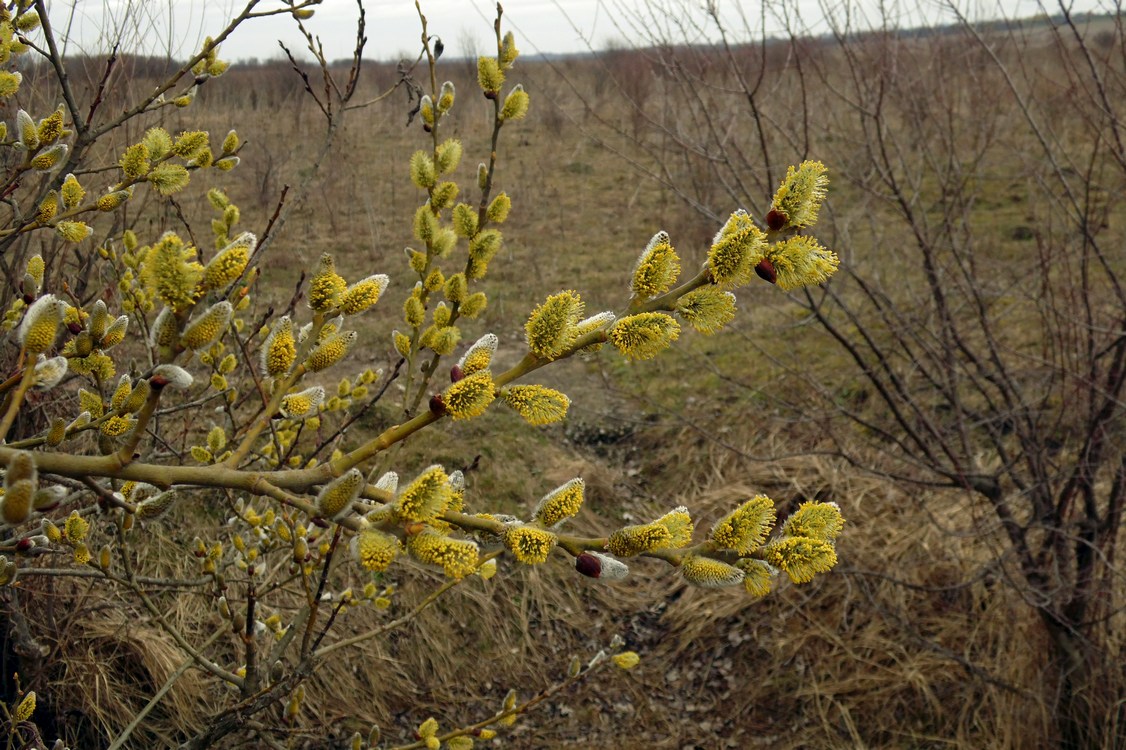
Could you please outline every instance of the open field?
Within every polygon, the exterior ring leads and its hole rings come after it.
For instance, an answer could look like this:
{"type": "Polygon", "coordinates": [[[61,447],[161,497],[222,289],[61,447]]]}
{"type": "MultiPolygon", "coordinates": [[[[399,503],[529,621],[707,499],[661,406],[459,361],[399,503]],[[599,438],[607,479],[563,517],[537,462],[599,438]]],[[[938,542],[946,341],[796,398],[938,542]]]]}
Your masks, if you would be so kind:
{"type": "MultiPolygon", "coordinates": [[[[701,531],[749,495],[768,493],[784,516],[806,500],[835,501],[847,520],[832,573],[754,601],[741,590],[692,588],[659,560],[638,560],[624,583],[583,579],[560,551],[541,567],[502,559],[495,579],[471,579],[389,636],[360,644],[307,679],[302,723],[281,747],[336,747],[378,723],[388,744],[413,742],[417,724],[432,714],[447,728],[494,714],[511,686],[528,695],[564,679],[573,654],[587,659],[618,634],[642,657],[635,670],[606,670],[546,701],[495,742],[510,748],[943,748],[1126,747],[1124,581],[1118,560],[1126,448],[1121,374],[1126,172],[1120,129],[1125,56],[1121,18],[1073,34],[1065,25],[975,38],[967,29],[916,38],[891,34],[739,46],[729,51],[654,46],[550,63],[523,58],[509,76],[532,95],[528,118],[503,130],[496,180],[514,204],[485,286],[489,308],[465,327],[464,344],[489,331],[501,339],[496,362],[510,366],[523,356],[526,314],[550,293],[579,289],[590,312],[626,309],[634,260],[655,231],[668,230],[687,270],[702,262],[717,228],[739,206],[762,218],[787,165],[817,158],[829,167],[830,193],[815,234],[841,257],[842,270],[827,288],[788,293],[759,280],[738,291],[738,318],[713,337],[688,331],[658,360],[630,363],[607,351],[535,374],[573,399],[566,423],[537,429],[499,408],[467,422],[444,420],[376,460],[405,477],[432,463],[466,470],[470,507],[524,515],[542,494],[576,475],[586,478],[586,502],[572,529],[592,536],[687,505],[701,531]],[[1081,676],[1057,655],[1070,634],[1091,648],[1081,676]],[[1074,476],[1086,504],[1028,505],[1042,483],[1046,497],[1063,498],[1074,476]],[[1052,616],[1089,594],[1083,615],[1053,631],[1052,616]],[[1089,540],[1084,506],[1105,522],[1089,540]]],[[[409,154],[431,146],[403,90],[348,114],[319,171],[311,172],[323,128],[319,113],[293,72],[281,65],[234,68],[202,89],[193,106],[162,115],[167,131],[239,129],[241,165],[167,199],[139,192],[125,214],[145,243],[172,229],[207,247],[213,214],[204,188],[220,187],[241,210],[241,227],[262,235],[285,187],[313,180],[261,263],[248,319],[287,307],[299,278],[329,251],[346,279],[384,272],[392,278],[383,302],[357,323],[360,341],[340,367],[318,381],[334,394],[340,377],[396,364],[391,336],[414,282],[403,256],[421,194],[409,181],[409,154]]],[[[47,729],[80,748],[105,747],[185,659],[173,639],[123,595],[107,594],[80,578],[30,583],[18,605],[51,657],[37,664],[4,648],[5,671],[35,675],[47,729]]],[[[204,504],[180,505],[145,528],[149,543],[133,564],[142,576],[192,579],[199,567],[175,551],[222,532],[233,498],[218,495],[204,504]]],[[[190,670],[133,734],[131,747],[172,745],[197,732],[228,697],[216,679],[190,670]]],[[[461,138],[465,153],[456,178],[472,186],[477,162],[488,160],[488,111],[469,62],[442,60],[438,76],[455,82],[459,99],[442,135],[461,138]]],[[[340,623],[341,638],[379,626],[423,601],[443,576],[406,561],[371,579],[397,588],[387,609],[355,608],[340,623]]],[[[211,592],[154,594],[181,631],[203,639],[217,626],[211,592]]],[[[330,448],[350,449],[401,421],[400,380],[330,448]]],[[[396,82],[395,65],[365,61],[356,102],[371,100],[396,82]]],[[[109,169],[155,119],[129,128],[92,156],[94,166],[109,169]]],[[[158,81],[141,67],[114,83],[121,103],[158,81]]],[[[55,244],[53,273],[73,284],[85,261],[55,244]]],[[[237,664],[238,639],[229,634],[209,645],[212,659],[237,664]]],[[[101,69],[91,65],[75,84],[84,102],[96,91],[101,69]]],[[[207,433],[211,413],[201,410],[186,423],[183,435],[207,433]]],[[[31,241],[14,249],[8,275],[41,247],[31,241]]],[[[117,279],[93,276],[83,282],[112,299],[117,279]]]]}

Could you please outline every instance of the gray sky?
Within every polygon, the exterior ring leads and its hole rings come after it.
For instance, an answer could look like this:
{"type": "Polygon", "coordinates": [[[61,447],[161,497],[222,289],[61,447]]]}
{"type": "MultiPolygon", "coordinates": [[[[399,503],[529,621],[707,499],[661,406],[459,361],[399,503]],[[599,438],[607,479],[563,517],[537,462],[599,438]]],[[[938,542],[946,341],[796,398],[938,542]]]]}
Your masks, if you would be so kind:
{"type": "MultiPolygon", "coordinates": [[[[684,31],[700,40],[710,33],[700,11],[704,0],[508,0],[504,2],[506,27],[515,32],[521,52],[572,52],[631,37],[663,28],[680,38],[684,31]]],[[[218,31],[245,3],[232,0],[49,0],[51,19],[59,35],[69,32],[70,49],[96,53],[106,49],[121,28],[124,50],[181,56],[195,52],[205,35],[218,31]]],[[[904,2],[897,0],[766,0],[765,28],[774,34],[784,29],[783,15],[792,18],[797,11],[803,27],[823,32],[827,12],[841,19],[847,11],[859,25],[879,17],[880,6],[903,27],[952,21],[947,0],[904,2]]],[[[496,4],[491,0],[422,0],[431,33],[441,35],[451,54],[493,49],[492,24],[496,4]]],[[[390,60],[417,51],[420,26],[413,0],[365,0],[368,43],[365,56],[390,60]]],[[[285,15],[249,21],[229,38],[219,55],[228,61],[252,57],[263,59],[279,56],[279,38],[295,51],[304,47],[291,17],[285,15]]],[[[357,9],[355,0],[325,0],[307,27],[321,37],[330,58],[348,57],[353,47],[357,9]]],[[[1039,12],[1036,0],[954,0],[969,17],[1024,16],[1039,12]]],[[[761,30],[764,23],[762,3],[757,0],[713,0],[728,27],[761,30]]],[[[1073,11],[1109,10],[1114,0],[1072,0],[1073,11]]],[[[278,0],[263,0],[259,8],[281,8],[278,0]]]]}

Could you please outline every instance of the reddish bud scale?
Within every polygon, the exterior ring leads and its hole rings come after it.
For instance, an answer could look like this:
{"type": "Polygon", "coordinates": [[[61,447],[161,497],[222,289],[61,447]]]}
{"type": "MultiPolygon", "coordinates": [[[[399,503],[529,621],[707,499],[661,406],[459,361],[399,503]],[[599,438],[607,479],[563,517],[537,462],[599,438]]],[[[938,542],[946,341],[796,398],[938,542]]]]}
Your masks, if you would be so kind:
{"type": "Polygon", "coordinates": [[[755,268],[756,273],[759,277],[772,284],[776,283],[777,276],[776,271],[772,263],[767,259],[762,259],[755,268]]]}
{"type": "Polygon", "coordinates": [[[83,329],[82,325],[76,322],[71,322],[67,324],[67,328],[70,333],[76,335],[80,333],[83,329]]]}
{"type": "Polygon", "coordinates": [[[495,100],[498,98],[499,92],[495,91],[485,91],[483,93],[486,99],[495,100]]]}
{"type": "Polygon", "coordinates": [[[35,296],[27,293],[22,294],[22,301],[27,305],[29,305],[36,300],[35,296]]]}
{"type": "Polygon", "coordinates": [[[310,519],[312,524],[321,528],[329,528],[329,522],[324,519],[320,517],[314,517],[310,519]]]}
{"type": "Polygon", "coordinates": [[[25,537],[18,540],[15,546],[16,552],[22,553],[26,553],[36,546],[34,541],[29,537],[25,537]]]}
{"type": "Polygon", "coordinates": [[[771,209],[767,214],[765,218],[766,223],[769,229],[776,231],[781,230],[787,223],[789,219],[784,213],[775,209],[771,209]]]}
{"type": "Polygon", "coordinates": [[[451,382],[457,382],[464,378],[465,375],[461,367],[455,364],[451,367],[450,372],[450,378],[451,382]]]}
{"type": "Polygon", "coordinates": [[[577,557],[575,561],[576,570],[583,575],[592,578],[599,578],[601,574],[601,563],[599,559],[593,555],[584,552],[577,557]]]}
{"type": "Polygon", "coordinates": [[[429,410],[437,416],[444,416],[446,413],[446,407],[440,394],[434,394],[429,401],[429,410]]]}

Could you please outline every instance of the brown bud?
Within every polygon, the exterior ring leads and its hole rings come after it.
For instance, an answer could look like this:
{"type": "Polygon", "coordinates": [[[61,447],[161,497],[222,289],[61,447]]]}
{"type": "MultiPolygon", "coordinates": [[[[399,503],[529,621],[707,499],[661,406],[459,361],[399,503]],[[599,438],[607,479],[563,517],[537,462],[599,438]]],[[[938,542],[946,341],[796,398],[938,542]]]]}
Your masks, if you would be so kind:
{"type": "Polygon", "coordinates": [[[595,578],[599,578],[601,574],[601,561],[595,556],[585,552],[577,557],[575,561],[576,570],[580,573],[588,577],[595,578]]]}
{"type": "Polygon", "coordinates": [[[428,133],[432,132],[432,127],[428,124],[424,122],[423,121],[423,125],[422,125],[424,132],[428,133]]]}
{"type": "Polygon", "coordinates": [[[71,334],[76,335],[83,331],[83,328],[81,324],[77,322],[69,322],[66,327],[71,334]]]}
{"type": "Polygon", "coordinates": [[[465,375],[461,367],[456,364],[451,367],[450,372],[450,378],[451,382],[457,382],[464,378],[465,375]]]}
{"type": "Polygon", "coordinates": [[[766,224],[770,230],[777,231],[783,228],[789,220],[786,214],[776,209],[771,209],[767,214],[765,218],[766,224]]]}
{"type": "Polygon", "coordinates": [[[486,99],[492,100],[496,100],[499,96],[499,92],[495,91],[485,91],[483,93],[486,99]]]}
{"type": "Polygon", "coordinates": [[[446,414],[446,408],[442,398],[441,394],[434,394],[429,401],[429,410],[437,416],[442,416],[446,414]]]}
{"type": "Polygon", "coordinates": [[[772,284],[776,283],[777,274],[773,264],[769,260],[765,258],[759,262],[755,269],[756,273],[759,277],[772,284]]]}
{"type": "Polygon", "coordinates": [[[23,537],[16,542],[15,549],[17,553],[25,553],[37,546],[33,538],[31,537],[23,537]]]}

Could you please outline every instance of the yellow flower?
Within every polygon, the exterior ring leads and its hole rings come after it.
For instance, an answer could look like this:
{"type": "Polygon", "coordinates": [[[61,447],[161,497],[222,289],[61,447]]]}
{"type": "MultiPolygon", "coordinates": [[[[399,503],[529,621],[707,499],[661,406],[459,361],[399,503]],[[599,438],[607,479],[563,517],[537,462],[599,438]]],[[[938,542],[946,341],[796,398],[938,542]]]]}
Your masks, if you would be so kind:
{"type": "Polygon", "coordinates": [[[283,316],[275,324],[263,345],[261,351],[261,366],[264,374],[271,377],[276,377],[286,374],[292,366],[296,356],[296,343],[293,332],[291,319],[287,316],[283,316]]]}
{"type": "Polygon", "coordinates": [[[763,259],[766,249],[765,235],[757,227],[746,212],[740,209],[734,212],[724,226],[716,235],[708,254],[707,263],[715,283],[726,287],[744,285],[753,278],[755,266],[763,259]]]}
{"type": "Polygon", "coordinates": [[[794,583],[805,583],[813,579],[816,574],[829,571],[837,563],[837,556],[831,543],[825,541],[803,537],[786,537],[772,542],[763,548],[763,554],[766,562],[784,571],[794,583]]]}
{"type": "Polygon", "coordinates": [[[32,278],[36,285],[42,286],[45,269],[45,263],[42,255],[37,253],[29,258],[26,267],[26,273],[32,278]]]}
{"type": "Polygon", "coordinates": [[[209,134],[205,131],[185,131],[180,134],[170,149],[172,153],[185,159],[190,159],[195,157],[199,152],[208,147],[209,141],[209,134]]]}
{"type": "Polygon", "coordinates": [[[192,350],[201,349],[209,345],[224,334],[229,324],[232,313],[232,307],[229,301],[223,300],[213,305],[189,323],[180,339],[180,343],[185,349],[192,350]]]}
{"type": "Polygon", "coordinates": [[[318,270],[310,280],[307,303],[312,310],[321,312],[329,310],[336,305],[341,294],[345,291],[347,286],[345,281],[335,270],[334,260],[330,254],[324,253],[320,258],[318,270]]]}
{"type": "Polygon", "coordinates": [[[67,174],[61,186],[59,191],[63,206],[67,210],[77,207],[81,202],[86,192],[77,179],[73,174],[67,174]]]}
{"type": "Polygon", "coordinates": [[[54,168],[65,158],[69,148],[67,144],[57,144],[42,151],[30,160],[29,165],[32,169],[42,172],[48,171],[54,168]]]}
{"type": "Polygon", "coordinates": [[[503,37],[499,59],[500,65],[506,69],[510,68],[519,54],[519,52],[516,46],[513,33],[509,30],[503,37]]]}
{"type": "Polygon", "coordinates": [[[296,393],[288,394],[281,400],[280,409],[282,415],[288,418],[304,418],[315,414],[324,402],[325,392],[324,388],[320,386],[314,386],[296,393]]]}
{"type": "Polygon", "coordinates": [[[386,570],[400,551],[401,545],[397,538],[384,532],[374,529],[366,529],[355,536],[351,543],[351,548],[354,558],[367,570],[375,572],[386,570]]]}
{"type": "Polygon", "coordinates": [[[564,419],[571,401],[565,394],[541,385],[518,385],[502,389],[501,396],[505,403],[516,411],[530,424],[540,426],[555,423],[564,419]]]}
{"type": "MultiPolygon", "coordinates": [[[[22,74],[15,71],[0,71],[0,98],[6,99],[11,97],[17,92],[22,81],[22,74]]],[[[0,137],[1,139],[6,136],[6,131],[0,137]]]]}
{"type": "Polygon", "coordinates": [[[489,57],[483,56],[478,59],[478,83],[480,87],[487,95],[491,94],[495,96],[503,85],[504,81],[504,75],[496,59],[489,57]]]}
{"type": "Polygon", "coordinates": [[[156,126],[147,130],[142,138],[142,142],[147,150],[148,155],[154,160],[158,160],[164,157],[171,151],[173,144],[170,134],[164,128],[156,126]]]}
{"type": "Polygon", "coordinates": [[[458,203],[454,208],[452,214],[452,224],[457,235],[463,237],[470,238],[477,234],[478,228],[478,217],[477,210],[465,203],[458,203]]]}
{"type": "Polygon", "coordinates": [[[496,352],[499,341],[495,334],[487,333],[477,340],[458,361],[458,366],[462,371],[464,375],[470,375],[476,372],[488,369],[491,363],[492,358],[496,352]]]}
{"type": "Polygon", "coordinates": [[[772,589],[773,578],[779,571],[764,561],[744,558],[736,562],[736,566],[746,573],[742,584],[749,595],[759,598],[766,596],[772,589]]]}
{"type": "Polygon", "coordinates": [[[170,307],[164,306],[150,329],[150,344],[156,348],[165,348],[173,346],[178,340],[179,333],[177,320],[173,311],[170,307]]]}
{"type": "Polygon", "coordinates": [[[441,398],[446,412],[455,420],[467,419],[482,415],[495,398],[495,387],[489,370],[481,370],[465,377],[449,386],[443,393],[441,398]]]}
{"type": "Polygon", "coordinates": [[[30,720],[36,708],[36,692],[30,691],[24,697],[18,705],[12,715],[13,722],[17,724],[23,722],[30,720]]]}
{"type": "Polygon", "coordinates": [[[5,482],[5,492],[0,501],[0,515],[6,523],[13,526],[24,522],[30,515],[33,505],[33,499],[36,489],[34,482],[26,479],[9,481],[6,477],[5,482]]]}
{"type": "Polygon", "coordinates": [[[622,355],[631,360],[642,360],[651,359],[668,347],[679,337],[680,327],[676,320],[664,313],[656,312],[645,312],[621,318],[607,331],[609,339],[622,355]]]}
{"type": "Polygon", "coordinates": [[[393,504],[393,509],[397,517],[406,521],[428,522],[432,521],[445,512],[451,499],[451,489],[448,476],[441,466],[434,465],[429,467],[399,493],[393,504]]]}
{"type": "Polygon", "coordinates": [[[148,292],[158,297],[177,313],[192,305],[200,292],[196,287],[203,274],[203,267],[194,260],[196,253],[195,248],[185,246],[182,240],[174,233],[168,232],[144,254],[140,274],[148,292]]]}
{"type": "Polygon", "coordinates": [[[56,233],[63,239],[69,242],[77,243],[88,237],[92,230],[88,225],[80,221],[59,221],[55,226],[56,233]]]}
{"type": "Polygon", "coordinates": [[[50,191],[46,197],[42,200],[37,209],[35,220],[40,224],[46,224],[54,218],[58,211],[58,196],[56,191],[50,191]]]}
{"type": "Polygon", "coordinates": [[[745,575],[744,571],[732,565],[713,558],[691,554],[684,557],[679,569],[682,576],[686,581],[694,585],[705,588],[718,588],[736,585],[743,582],[745,575]]]}
{"type": "Polygon", "coordinates": [[[539,564],[545,562],[557,542],[557,535],[539,527],[523,525],[514,525],[506,528],[503,534],[503,542],[517,560],[526,564],[539,564]]]}
{"type": "Polygon", "coordinates": [[[777,286],[785,291],[822,283],[834,274],[839,265],[839,259],[836,254],[820,245],[816,238],[805,235],[797,235],[772,245],[766,253],[766,259],[770,261],[775,273],[777,286]]]}
{"type": "Polygon", "coordinates": [[[776,518],[773,501],[765,495],[756,495],[723,518],[712,529],[710,539],[719,547],[732,550],[742,555],[747,555],[760,546],[773,526],[776,518]]]}
{"type": "Polygon", "coordinates": [[[319,344],[309,356],[305,363],[306,369],[311,372],[317,372],[325,369],[339,362],[347,353],[358,337],[354,330],[346,332],[334,334],[319,344]]]}
{"type": "Polygon", "coordinates": [[[26,311],[18,332],[19,341],[28,354],[34,355],[44,352],[53,346],[63,315],[63,303],[51,294],[46,294],[37,299],[26,311]]]}
{"type": "Polygon", "coordinates": [[[70,543],[75,544],[81,542],[85,539],[90,527],[89,523],[76,511],[72,511],[66,520],[64,527],[64,533],[66,538],[70,543]]]}
{"type": "Polygon", "coordinates": [[[716,332],[736,317],[735,295],[730,292],[720,290],[714,286],[705,286],[682,295],[677,301],[676,312],[681,316],[700,333],[708,335],[716,332]]]}
{"type": "Polygon", "coordinates": [[[118,190],[109,192],[99,197],[96,203],[97,210],[103,212],[109,212],[116,209],[132,196],[130,190],[118,190]]]}
{"type": "Polygon", "coordinates": [[[136,516],[140,519],[148,519],[155,518],[161,515],[165,512],[173,505],[176,495],[175,491],[165,491],[139,502],[136,507],[136,516]]]}
{"type": "Polygon", "coordinates": [[[546,527],[553,527],[578,513],[584,501],[585,484],[583,478],[574,478],[546,495],[541,499],[536,508],[533,515],[534,520],[546,527]]]}
{"type": "Polygon", "coordinates": [[[819,209],[827,194],[828,179],[826,166],[819,161],[805,161],[798,167],[790,166],[784,179],[772,201],[771,211],[780,214],[779,218],[767,217],[772,229],[787,227],[799,228],[811,225],[816,222],[819,209]]]}
{"type": "Polygon", "coordinates": [[[446,140],[437,146],[436,151],[436,166],[439,172],[443,174],[447,174],[455,170],[459,164],[463,151],[461,141],[452,138],[446,140]]]}
{"type": "Polygon", "coordinates": [[[135,423],[135,419],[125,416],[112,416],[102,423],[100,429],[101,433],[107,437],[119,437],[128,433],[135,423]]]}
{"type": "Polygon", "coordinates": [[[668,530],[670,535],[670,547],[677,548],[685,547],[691,543],[694,525],[686,507],[678,506],[653,522],[654,524],[662,526],[668,530]]]}
{"type": "Polygon", "coordinates": [[[489,221],[497,223],[503,223],[507,219],[511,206],[511,200],[505,192],[500,192],[490,203],[487,209],[486,216],[489,221]]]}
{"type": "Polygon", "coordinates": [[[162,195],[166,196],[177,192],[187,186],[190,180],[190,174],[184,165],[165,162],[152,169],[147,176],[149,183],[162,195]]]}
{"type": "Polygon", "coordinates": [[[439,99],[437,103],[437,107],[440,112],[446,112],[453,106],[455,98],[455,89],[454,84],[450,81],[445,81],[442,85],[439,95],[439,99]]]}
{"type": "Polygon", "coordinates": [[[648,299],[667,291],[676,282],[681,269],[678,255],[670,242],[669,235],[662,230],[653,236],[639,257],[634,268],[631,285],[631,291],[634,297],[641,299],[648,299]]]}
{"type": "Polygon", "coordinates": [[[473,574],[477,568],[479,551],[477,545],[471,541],[446,536],[430,528],[426,528],[420,533],[409,537],[407,544],[408,551],[418,560],[425,564],[438,566],[442,568],[446,576],[457,579],[473,574]]]}
{"type": "Polygon", "coordinates": [[[38,129],[34,121],[31,117],[29,113],[22,109],[18,109],[16,116],[16,129],[19,135],[18,142],[22,144],[26,150],[31,151],[35,149],[39,146],[38,129]]]}
{"type": "Polygon", "coordinates": [[[566,352],[576,338],[576,327],[582,316],[584,305],[577,292],[567,290],[551,296],[532,312],[525,326],[526,338],[530,351],[547,360],[554,360],[566,352]]]}
{"type": "Polygon", "coordinates": [[[488,264],[499,250],[502,244],[502,234],[496,229],[486,229],[477,233],[470,241],[468,249],[469,262],[466,268],[466,274],[469,279],[481,279],[486,275],[488,264]]]}
{"type": "Polygon", "coordinates": [[[432,157],[424,151],[419,150],[413,153],[410,160],[410,176],[413,183],[419,188],[425,190],[433,187],[437,179],[437,172],[432,157]]]}
{"type": "Polygon", "coordinates": [[[358,469],[354,468],[329,483],[317,494],[316,505],[319,514],[324,518],[338,519],[343,517],[349,513],[352,505],[364,486],[364,475],[358,469]]]}
{"type": "Polygon", "coordinates": [[[637,666],[640,661],[640,657],[636,652],[630,651],[626,651],[613,655],[611,659],[615,665],[624,670],[629,670],[637,666]]]}
{"type": "Polygon", "coordinates": [[[224,288],[240,276],[248,263],[257,242],[256,236],[249,232],[243,232],[215,255],[204,269],[202,285],[205,290],[218,290],[224,288]]]}
{"type": "Polygon", "coordinates": [[[836,539],[842,529],[845,522],[838,505],[832,502],[819,502],[812,501],[803,503],[785,522],[781,531],[785,536],[804,537],[827,542],[831,542],[836,539]]]}
{"type": "Polygon", "coordinates": [[[97,343],[103,349],[109,349],[121,343],[124,339],[128,328],[129,318],[125,315],[121,315],[116,318],[108,327],[97,343]]]}
{"type": "Polygon", "coordinates": [[[530,99],[522,84],[517,84],[506,97],[500,115],[501,119],[505,121],[511,121],[523,119],[527,114],[530,99]]]}
{"type": "Polygon", "coordinates": [[[347,288],[340,301],[340,312],[346,315],[354,315],[366,310],[376,303],[385,290],[389,282],[389,278],[384,274],[369,276],[347,288]]]}
{"type": "Polygon", "coordinates": [[[664,548],[670,546],[672,537],[668,529],[662,525],[652,523],[648,524],[626,526],[612,533],[608,539],[607,548],[610,552],[619,557],[632,557],[656,549],[664,548]]]}

